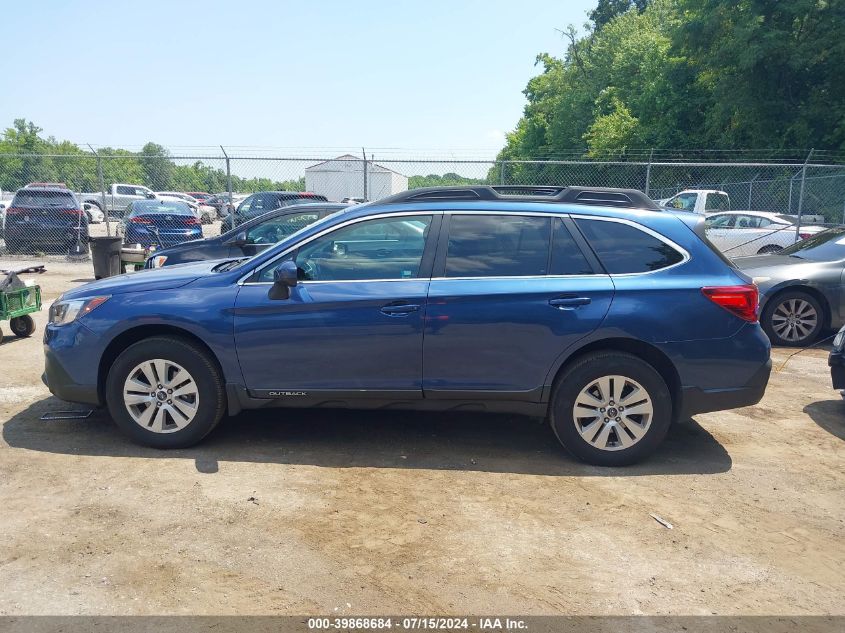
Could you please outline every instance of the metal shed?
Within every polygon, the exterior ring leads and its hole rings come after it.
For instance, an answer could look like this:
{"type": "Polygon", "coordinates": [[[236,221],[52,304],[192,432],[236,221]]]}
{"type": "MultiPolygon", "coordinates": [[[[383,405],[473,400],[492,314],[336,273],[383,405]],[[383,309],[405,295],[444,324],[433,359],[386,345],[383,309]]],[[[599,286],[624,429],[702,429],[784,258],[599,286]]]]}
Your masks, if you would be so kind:
{"type": "Polygon", "coordinates": [[[367,191],[365,196],[364,185],[364,159],[347,154],[305,168],[305,184],[306,190],[326,196],[329,201],[340,201],[346,198],[356,197],[371,200],[377,200],[408,189],[408,177],[372,161],[367,161],[366,166],[367,191]]]}

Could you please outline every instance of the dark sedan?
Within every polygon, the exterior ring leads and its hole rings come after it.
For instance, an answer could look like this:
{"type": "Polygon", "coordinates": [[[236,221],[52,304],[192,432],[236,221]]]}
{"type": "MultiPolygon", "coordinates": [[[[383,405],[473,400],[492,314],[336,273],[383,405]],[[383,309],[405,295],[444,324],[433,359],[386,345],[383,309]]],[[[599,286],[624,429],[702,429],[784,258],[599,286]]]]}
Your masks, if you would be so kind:
{"type": "Polygon", "coordinates": [[[825,329],[841,327],[845,322],[845,293],[843,289],[843,273],[845,269],[845,226],[824,231],[786,248],[775,254],[735,258],[734,262],[741,270],[753,278],[760,291],[760,322],[773,344],[789,346],[807,346],[816,341],[825,329]]]}
{"type": "Polygon", "coordinates": [[[235,229],[216,237],[188,242],[165,250],[160,250],[147,260],[145,268],[153,268],[195,261],[252,256],[301,229],[324,217],[347,207],[349,205],[328,203],[324,204],[302,204],[281,208],[246,222],[235,229]]]}
{"type": "Polygon", "coordinates": [[[225,217],[221,225],[221,231],[229,231],[236,225],[240,225],[249,220],[279,208],[290,206],[307,202],[327,202],[327,197],[307,192],[273,191],[253,193],[241,202],[234,213],[225,217]],[[236,221],[233,225],[233,214],[236,221]]]}
{"type": "Polygon", "coordinates": [[[144,247],[166,248],[186,241],[199,239],[203,237],[201,221],[187,203],[179,201],[154,199],[133,201],[127,208],[121,227],[124,243],[131,245],[138,244],[144,247]]]}

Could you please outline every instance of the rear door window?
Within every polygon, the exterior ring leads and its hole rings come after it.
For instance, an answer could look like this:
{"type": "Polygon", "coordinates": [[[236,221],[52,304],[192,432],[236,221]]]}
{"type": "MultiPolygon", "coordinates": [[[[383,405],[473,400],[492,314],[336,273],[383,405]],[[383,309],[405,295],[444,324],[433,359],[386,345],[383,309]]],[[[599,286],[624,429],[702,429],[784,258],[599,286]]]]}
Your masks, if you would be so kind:
{"type": "Polygon", "coordinates": [[[629,224],[615,221],[586,219],[577,219],[576,223],[608,273],[613,274],[641,273],[662,269],[683,261],[683,255],[668,244],[648,233],[629,224]]]}
{"type": "Polygon", "coordinates": [[[550,218],[546,217],[507,215],[453,215],[450,221],[448,245],[445,268],[445,277],[494,277],[539,276],[548,274],[550,234],[550,218]]]}

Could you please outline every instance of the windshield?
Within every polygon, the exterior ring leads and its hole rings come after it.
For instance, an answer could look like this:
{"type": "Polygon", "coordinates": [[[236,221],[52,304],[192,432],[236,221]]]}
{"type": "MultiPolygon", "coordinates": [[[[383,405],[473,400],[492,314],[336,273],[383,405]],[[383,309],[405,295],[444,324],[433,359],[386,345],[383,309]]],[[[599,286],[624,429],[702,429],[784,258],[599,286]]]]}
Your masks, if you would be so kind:
{"type": "Polygon", "coordinates": [[[832,261],[845,259],[845,227],[837,227],[819,233],[781,250],[778,254],[817,261],[832,261]]]}

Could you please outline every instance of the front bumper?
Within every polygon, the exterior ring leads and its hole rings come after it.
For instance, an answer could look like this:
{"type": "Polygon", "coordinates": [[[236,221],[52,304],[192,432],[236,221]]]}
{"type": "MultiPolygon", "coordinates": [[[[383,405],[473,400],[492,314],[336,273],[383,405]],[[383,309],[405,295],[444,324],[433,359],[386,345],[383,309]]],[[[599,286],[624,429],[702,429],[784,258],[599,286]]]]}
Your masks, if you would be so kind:
{"type": "Polygon", "coordinates": [[[839,390],[845,389],[845,351],[835,349],[829,354],[828,363],[830,370],[833,388],[839,390]]]}
{"type": "Polygon", "coordinates": [[[97,377],[99,353],[99,344],[96,336],[82,324],[76,322],[61,326],[47,325],[44,332],[45,371],[42,375],[42,380],[51,393],[62,400],[98,406],[101,405],[97,385],[97,377]]]}
{"type": "Polygon", "coordinates": [[[56,357],[50,353],[45,351],[45,370],[41,377],[43,382],[54,396],[65,401],[100,406],[97,385],[81,385],[74,382],[56,357]]]}

